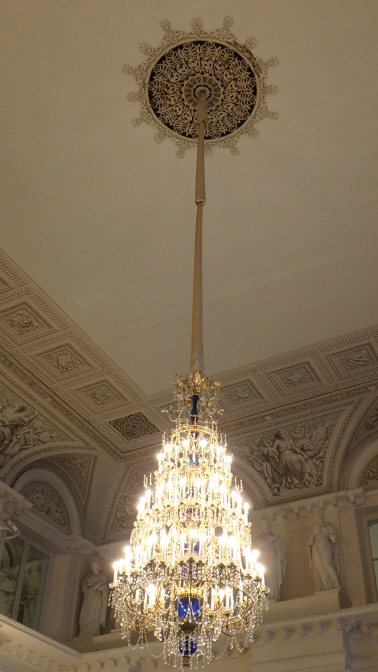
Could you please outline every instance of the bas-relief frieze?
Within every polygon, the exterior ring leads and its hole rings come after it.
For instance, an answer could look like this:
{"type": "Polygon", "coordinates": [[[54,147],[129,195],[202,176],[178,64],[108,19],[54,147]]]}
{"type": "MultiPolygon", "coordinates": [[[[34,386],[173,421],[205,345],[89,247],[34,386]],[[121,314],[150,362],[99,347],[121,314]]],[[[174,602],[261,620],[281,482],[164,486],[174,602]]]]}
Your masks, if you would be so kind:
{"type": "Polygon", "coordinates": [[[22,452],[30,450],[38,445],[43,445],[65,441],[67,437],[47,420],[40,415],[38,411],[13,396],[4,388],[0,388],[0,470],[22,452]]]}
{"type": "Polygon", "coordinates": [[[50,415],[67,429],[68,434],[74,433],[77,443],[91,449],[95,449],[101,447],[110,452],[107,445],[91,426],[86,423],[73,411],[68,408],[57,399],[46,386],[40,384],[38,380],[31,374],[20,364],[16,363],[9,357],[3,354],[0,349],[0,364],[4,367],[1,372],[1,376],[5,379],[12,385],[20,389],[25,397],[29,397],[33,404],[43,404],[45,415],[50,415]],[[83,438],[77,434],[78,431],[86,437],[83,445],[83,438]]]}
{"type": "Polygon", "coordinates": [[[66,506],[61,497],[49,484],[37,482],[33,482],[28,484],[21,490],[21,494],[32,503],[38,512],[48,517],[54,524],[70,533],[70,524],[68,512],[66,506]]]}
{"type": "Polygon", "coordinates": [[[260,475],[268,486],[273,496],[279,496],[292,489],[307,489],[322,485],[324,467],[328,446],[339,415],[338,413],[331,413],[320,417],[289,424],[284,427],[248,436],[238,442],[239,450],[239,456],[254,468],[260,475]]]}

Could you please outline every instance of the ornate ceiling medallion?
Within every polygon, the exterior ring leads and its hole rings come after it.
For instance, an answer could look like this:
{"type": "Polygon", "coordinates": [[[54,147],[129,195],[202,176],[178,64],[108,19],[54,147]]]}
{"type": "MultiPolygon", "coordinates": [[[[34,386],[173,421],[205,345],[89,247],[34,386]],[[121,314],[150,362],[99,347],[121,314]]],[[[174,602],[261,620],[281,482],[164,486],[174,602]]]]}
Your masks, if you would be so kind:
{"type": "Polygon", "coordinates": [[[141,107],[140,117],[131,122],[137,127],[144,122],[157,128],[156,142],[161,142],[167,137],[171,138],[178,148],[177,155],[183,157],[186,149],[196,146],[197,136],[196,107],[198,91],[205,89],[208,97],[208,116],[205,134],[205,152],[209,155],[215,145],[229,148],[232,154],[240,153],[236,145],[242,135],[259,136],[255,124],[266,117],[277,120],[278,114],[267,109],[266,95],[278,92],[276,85],[266,85],[267,69],[278,64],[278,58],[272,58],[266,62],[255,57],[251,51],[256,45],[256,39],[250,38],[243,44],[239,43],[230,30],[234,22],[232,18],[225,17],[222,28],[205,32],[201,19],[193,19],[190,32],[173,30],[169,21],[162,21],[160,24],[165,33],[161,45],[155,48],[144,42],[140,48],[147,59],[136,68],[125,65],[122,72],[133,75],[140,89],[127,95],[130,101],[139,102],[141,107]]]}

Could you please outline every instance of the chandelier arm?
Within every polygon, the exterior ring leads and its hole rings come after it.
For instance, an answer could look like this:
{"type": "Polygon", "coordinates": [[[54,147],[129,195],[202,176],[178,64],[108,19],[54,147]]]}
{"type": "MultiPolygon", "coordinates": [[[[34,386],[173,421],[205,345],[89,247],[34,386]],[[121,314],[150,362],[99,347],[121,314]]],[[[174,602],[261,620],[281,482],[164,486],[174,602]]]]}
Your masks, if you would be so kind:
{"type": "Polygon", "coordinates": [[[205,190],[204,149],[204,142],[205,128],[207,120],[207,91],[204,89],[199,89],[197,93],[198,97],[197,110],[198,138],[195,193],[195,201],[197,208],[195,240],[194,267],[193,294],[192,329],[190,369],[191,373],[204,371],[203,332],[203,309],[202,286],[202,230],[203,208],[206,199],[205,190]]]}

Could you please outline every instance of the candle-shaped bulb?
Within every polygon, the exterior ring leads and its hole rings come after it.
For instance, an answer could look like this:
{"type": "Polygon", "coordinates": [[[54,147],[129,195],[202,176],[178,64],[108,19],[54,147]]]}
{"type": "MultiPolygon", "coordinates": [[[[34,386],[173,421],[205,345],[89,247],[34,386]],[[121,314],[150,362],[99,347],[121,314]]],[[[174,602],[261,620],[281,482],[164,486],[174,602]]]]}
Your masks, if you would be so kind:
{"type": "Polygon", "coordinates": [[[248,518],[249,506],[248,502],[246,502],[245,501],[243,509],[244,507],[245,518],[246,522],[248,522],[248,518]]]}
{"type": "Polygon", "coordinates": [[[117,582],[118,572],[118,568],[119,564],[118,562],[114,562],[113,565],[114,572],[113,583],[115,583],[117,582]]]}
{"type": "Polygon", "coordinates": [[[146,492],[147,500],[147,510],[149,510],[151,502],[151,491],[149,488],[146,492]]]}

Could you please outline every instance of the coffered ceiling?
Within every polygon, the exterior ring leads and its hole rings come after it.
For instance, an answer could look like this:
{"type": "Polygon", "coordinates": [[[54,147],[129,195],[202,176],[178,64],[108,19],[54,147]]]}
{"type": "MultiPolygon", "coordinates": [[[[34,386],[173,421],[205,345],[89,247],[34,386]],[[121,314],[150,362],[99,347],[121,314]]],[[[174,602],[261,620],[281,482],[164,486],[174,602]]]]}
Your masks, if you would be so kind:
{"type": "MultiPolygon", "coordinates": [[[[3,249],[147,396],[169,388],[172,375],[188,371],[194,209],[193,192],[195,154],[190,150],[184,159],[177,159],[172,142],[154,143],[154,129],[130,124],[139,107],[126,99],[136,85],[121,73],[124,62],[136,66],[143,58],[138,47],[143,40],[157,46],[161,38],[160,19],[169,18],[175,28],[189,29],[191,18],[201,16],[207,28],[220,26],[225,15],[235,17],[233,32],[242,41],[251,35],[259,40],[255,52],[264,59],[277,55],[281,65],[270,71],[268,82],[277,84],[280,92],[269,100],[269,106],[280,113],[278,121],[263,120],[258,139],[242,139],[238,157],[218,148],[207,162],[207,201],[205,215],[205,361],[210,375],[367,327],[377,322],[377,165],[378,53],[376,47],[378,6],[375,0],[276,1],[206,0],[192,2],[105,0],[22,0],[0,4],[2,113],[1,238],[3,249]]],[[[82,403],[92,403],[89,388],[82,403]]]]}

